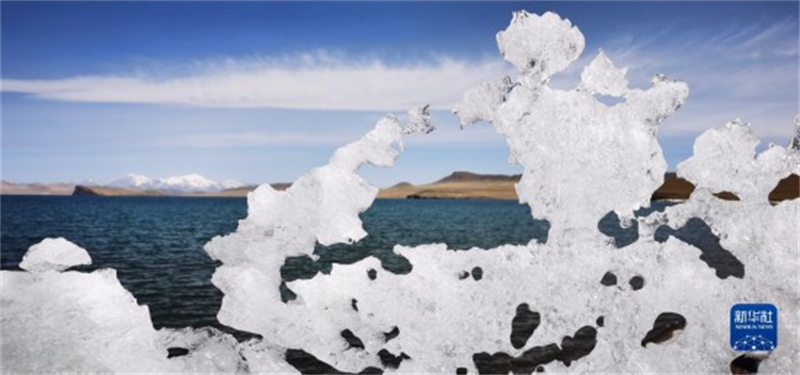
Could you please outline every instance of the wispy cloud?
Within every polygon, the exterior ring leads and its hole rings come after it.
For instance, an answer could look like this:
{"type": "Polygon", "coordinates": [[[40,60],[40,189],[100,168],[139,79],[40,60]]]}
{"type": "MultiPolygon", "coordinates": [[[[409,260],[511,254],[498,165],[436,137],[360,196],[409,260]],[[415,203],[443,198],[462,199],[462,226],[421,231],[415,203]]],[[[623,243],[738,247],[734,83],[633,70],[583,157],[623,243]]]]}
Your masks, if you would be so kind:
{"type": "Polygon", "coordinates": [[[603,48],[618,65],[629,67],[629,77],[634,85],[645,86],[654,73],[665,73],[671,78],[684,80],[688,83],[691,91],[686,105],[660,130],[666,135],[693,135],[737,117],[752,122],[758,135],[764,138],[788,138],[792,131],[792,120],[798,109],[798,22],[797,18],[788,17],[778,22],[742,24],[705,35],[698,35],[692,29],[676,30],[667,37],[652,38],[633,35],[607,41],[603,48]]]}
{"type": "MultiPolygon", "coordinates": [[[[326,55],[302,55],[292,59],[235,61],[226,59],[223,63],[206,64],[189,74],[179,74],[168,77],[158,73],[139,73],[131,75],[99,76],[83,76],[59,79],[37,80],[3,79],[2,91],[29,94],[42,99],[76,102],[114,103],[135,103],[230,108],[279,108],[288,109],[380,111],[405,109],[425,103],[439,109],[449,108],[460,99],[463,92],[475,84],[501,76],[508,67],[500,60],[472,62],[443,58],[433,62],[399,66],[382,61],[354,62],[326,55]]],[[[163,71],[175,72],[175,67],[164,67],[163,71]]]]}
{"type": "Polygon", "coordinates": [[[179,138],[162,141],[160,145],[164,147],[171,147],[180,146],[200,148],[248,147],[253,146],[276,145],[334,145],[346,143],[354,138],[352,137],[342,136],[338,137],[327,134],[285,133],[277,133],[253,131],[248,132],[203,134],[189,135],[179,138]]]}

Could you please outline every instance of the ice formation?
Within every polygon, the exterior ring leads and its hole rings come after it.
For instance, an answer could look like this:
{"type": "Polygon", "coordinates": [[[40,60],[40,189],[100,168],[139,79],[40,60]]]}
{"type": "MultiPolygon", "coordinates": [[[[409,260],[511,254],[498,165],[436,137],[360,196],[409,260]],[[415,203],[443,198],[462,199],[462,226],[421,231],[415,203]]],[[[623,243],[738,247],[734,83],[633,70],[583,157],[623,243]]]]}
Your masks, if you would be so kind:
{"type": "Polygon", "coordinates": [[[2,325],[2,355],[3,373],[103,372],[173,372],[181,369],[169,362],[161,349],[146,306],[138,306],[134,297],[119,283],[114,269],[102,269],[89,273],[73,271],[60,272],[68,266],[91,263],[87,251],[59,237],[45,240],[29,249],[21,265],[29,271],[0,271],[0,283],[2,287],[0,321],[2,325]]]}
{"type": "Polygon", "coordinates": [[[40,273],[48,271],[63,271],[74,266],[91,264],[91,259],[88,253],[83,249],[63,238],[58,238],[52,239],[48,238],[32,246],[24,256],[19,266],[22,269],[32,273],[40,273]]]}
{"type": "MultiPolygon", "coordinates": [[[[443,245],[397,246],[394,251],[408,259],[414,270],[405,276],[381,271],[375,258],[348,265],[334,265],[330,275],[287,283],[299,298],[286,304],[278,303],[279,266],[286,255],[311,254],[313,237],[324,244],[354,240],[363,234],[355,214],[374,196],[374,191],[352,189],[345,208],[330,216],[326,204],[302,205],[292,201],[301,193],[306,201],[317,202],[318,193],[305,189],[306,182],[282,199],[252,195],[251,215],[234,234],[211,241],[208,252],[225,263],[213,278],[226,295],[219,317],[224,324],[260,334],[276,348],[302,349],[339,370],[353,372],[372,367],[407,373],[480,372],[530,372],[543,365],[548,371],[607,372],[726,372],[736,356],[727,343],[727,314],[731,304],[761,300],[779,304],[782,334],[789,336],[797,327],[796,265],[784,260],[797,258],[796,233],[797,201],[772,206],[764,199],[752,202],[745,186],[721,187],[747,197],[740,202],[723,202],[712,196],[707,182],[682,165],[678,172],[699,186],[690,202],[639,219],[644,233],[637,242],[619,251],[597,230],[597,222],[612,210],[629,223],[635,210],[648,204],[652,192],[662,184],[666,165],[656,138],[658,124],[682,105],[688,96],[688,85],[657,74],[648,90],[629,88],[624,69],[618,67],[601,51],[585,69],[575,90],[558,90],[547,86],[550,78],[581,56],[585,39],[576,27],[552,13],[540,16],[518,11],[508,29],[497,35],[502,55],[518,69],[517,79],[507,77],[469,90],[455,110],[465,125],[485,119],[507,138],[513,162],[523,165],[524,174],[516,189],[535,217],[552,222],[548,243],[461,252],[450,251],[443,245]],[[722,239],[722,244],[747,265],[745,277],[722,279],[699,259],[700,250],[673,237],[659,244],[652,234],[661,225],[679,228],[691,217],[702,217],[722,239]],[[521,310],[539,319],[526,341],[515,330],[521,310]],[[280,222],[293,233],[293,244],[273,245],[278,237],[271,223],[280,222]],[[624,102],[610,107],[600,102],[594,95],[620,96],[624,102]],[[262,210],[272,215],[258,231],[253,226],[262,210]],[[733,212],[761,214],[747,218],[726,215],[733,212]],[[748,234],[737,233],[739,223],[747,223],[748,234]],[[318,220],[331,220],[337,227],[324,226],[318,220]],[[763,223],[772,225],[767,236],[763,223]],[[327,229],[321,237],[318,227],[327,229]]],[[[768,187],[796,166],[797,151],[774,148],[758,158],[770,166],[727,176],[705,149],[702,136],[695,157],[687,164],[710,173],[708,182],[752,177],[760,180],[758,194],[766,196],[768,187]]],[[[787,372],[796,365],[797,343],[788,341],[774,351],[761,368],[787,372]]],[[[750,144],[742,132],[732,135],[730,151],[735,154],[750,144]]],[[[365,154],[338,150],[330,164],[336,164],[346,152],[358,155],[346,168],[351,174],[365,154]]]]}
{"type": "Polygon", "coordinates": [[[426,107],[409,110],[410,122],[403,128],[397,118],[390,115],[383,118],[362,139],[344,146],[335,151],[328,165],[313,170],[299,178],[287,191],[276,191],[267,184],[261,186],[248,196],[248,217],[240,222],[237,232],[227,236],[214,238],[205,248],[212,257],[225,263],[214,274],[212,282],[226,294],[218,317],[221,323],[246,331],[257,333],[265,337],[265,346],[274,343],[283,350],[264,351],[262,356],[271,356],[274,362],[281,362],[284,350],[290,348],[323,348],[331,343],[332,338],[339,340],[341,329],[325,323],[315,324],[315,311],[303,308],[301,301],[283,304],[279,289],[281,283],[280,268],[287,256],[313,255],[315,244],[351,243],[366,236],[358,214],[366,210],[376,197],[378,189],[365,181],[355,172],[365,163],[383,167],[391,166],[403,148],[402,135],[413,132],[429,132],[432,128],[426,107]]]}
{"type": "Polygon", "coordinates": [[[303,362],[323,361],[327,372],[475,373],[586,372],[623,373],[726,373],[732,367],[758,365],[760,371],[786,373],[798,369],[798,263],[799,199],[773,204],[766,198],[779,179],[800,171],[800,118],[794,122],[799,135],[786,147],[774,146],[756,155],[756,140],[747,124],[737,121],[703,134],[696,142],[693,157],[678,166],[678,174],[697,186],[689,201],[637,218],[632,212],[649,204],[651,194],[663,181],[666,164],[656,137],[659,123],[686,102],[688,85],[656,75],[649,89],[629,88],[625,72],[601,51],[585,68],[576,89],[560,90],[548,86],[549,79],[581,57],[586,41],[576,26],[552,13],[537,15],[517,11],[509,27],[496,36],[500,53],[517,68],[517,78],[507,77],[470,89],[455,110],[464,125],[487,120],[508,140],[512,162],[522,165],[523,175],[517,187],[521,202],[528,204],[534,217],[551,221],[547,243],[452,252],[443,243],[393,249],[414,266],[406,276],[385,272],[374,257],[349,265],[334,265],[329,275],[286,283],[298,298],[282,303],[280,268],[288,256],[313,255],[315,244],[353,243],[366,235],[358,215],[371,205],[378,191],[357,174],[360,165],[391,166],[402,149],[402,135],[433,130],[425,106],[411,111],[405,128],[395,116],[386,116],[361,139],[336,150],[328,164],[310,171],[281,193],[264,184],[248,196],[248,214],[234,233],[210,240],[205,251],[221,263],[211,281],[225,294],[218,318],[225,325],[261,336],[241,343],[214,329],[153,330],[146,313],[105,269],[88,274],[50,271],[38,273],[3,271],[3,363],[22,370],[242,372],[296,372],[303,362]],[[728,309],[736,303],[772,303],[778,307],[781,343],[771,352],[744,358],[728,344],[728,309]],[[701,250],[672,235],[658,242],[653,234],[663,227],[676,231],[692,220],[702,220],[719,239],[719,244],[745,266],[742,276],[721,278],[700,259],[701,250]],[[639,228],[639,239],[619,249],[599,231],[597,223],[611,212],[639,228]],[[65,333],[62,341],[46,342],[36,339],[47,330],[65,333]],[[70,362],[56,363],[44,354],[54,350],[69,354],[70,362]],[[73,316],[77,329],[53,326],[62,320],[52,316],[73,316]],[[611,107],[599,101],[596,95],[619,96],[623,101],[611,107]],[[738,195],[740,201],[723,201],[712,194],[725,191],[738,195]],[[121,359],[108,353],[124,340],[134,349],[120,350],[121,359]],[[30,310],[48,300],[44,316],[30,310]]]}
{"type": "Polygon", "coordinates": [[[575,236],[576,231],[592,230],[598,219],[613,209],[625,222],[630,220],[635,209],[649,203],[652,192],[662,184],[667,165],[655,136],[659,122],[679,108],[685,101],[688,94],[688,85],[659,75],[653,78],[652,87],[645,90],[627,88],[626,69],[617,68],[601,50],[594,59],[583,71],[578,89],[566,91],[551,88],[546,84],[553,75],[564,69],[583,52],[584,40],[580,30],[551,12],[541,16],[517,11],[508,29],[498,34],[498,43],[502,55],[519,69],[516,82],[507,77],[498,82],[485,84],[467,92],[463,101],[454,110],[466,125],[482,120],[491,122],[500,134],[506,137],[511,153],[511,161],[523,165],[524,171],[516,190],[522,202],[529,203],[535,218],[549,220],[554,227],[551,236],[575,236]],[[622,97],[624,102],[610,107],[596,100],[594,93],[622,97]]]}
{"type": "MultiPolygon", "coordinates": [[[[727,123],[724,127],[708,130],[697,139],[694,146],[694,156],[678,165],[678,175],[695,183],[697,188],[707,189],[715,193],[726,191],[737,195],[741,200],[767,202],[769,193],[779,181],[793,173],[798,173],[800,162],[798,151],[773,145],[764,152],[756,155],[756,147],[759,142],[753,133],[750,124],[737,119],[727,123]],[[712,163],[715,168],[707,168],[712,163]]],[[[795,127],[800,126],[797,119],[795,127]]]]}

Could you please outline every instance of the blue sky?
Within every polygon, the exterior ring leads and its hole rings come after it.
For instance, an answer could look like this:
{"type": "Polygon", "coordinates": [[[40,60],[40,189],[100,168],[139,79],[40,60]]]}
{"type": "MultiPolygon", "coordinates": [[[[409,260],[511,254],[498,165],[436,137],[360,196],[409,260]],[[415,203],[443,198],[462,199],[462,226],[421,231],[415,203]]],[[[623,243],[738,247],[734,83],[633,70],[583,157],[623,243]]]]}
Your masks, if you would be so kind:
{"type": "Polygon", "coordinates": [[[798,2],[611,2],[607,3],[487,2],[356,2],[344,3],[220,2],[4,2],[0,3],[2,100],[2,179],[21,182],[107,181],[131,172],[157,177],[196,173],[218,180],[231,179],[254,183],[294,180],[308,169],[326,163],[333,149],[366,133],[383,114],[402,113],[413,105],[432,103],[438,131],[409,139],[407,151],[390,170],[367,168],[363,175],[381,187],[401,181],[428,182],[458,169],[489,173],[519,173],[519,167],[508,165],[506,144],[487,124],[459,131],[458,120],[448,110],[468,87],[512,72],[497,52],[494,35],[508,25],[513,10],[554,11],[576,23],[588,41],[583,57],[553,81],[557,87],[574,87],[584,64],[602,47],[615,64],[628,67],[632,87],[646,87],[656,72],[688,82],[691,92],[686,106],[661,125],[659,137],[671,170],[690,154],[694,137],[737,116],[752,123],[764,146],[769,142],[786,143],[792,134],[792,119],[798,111],[798,2]]]}

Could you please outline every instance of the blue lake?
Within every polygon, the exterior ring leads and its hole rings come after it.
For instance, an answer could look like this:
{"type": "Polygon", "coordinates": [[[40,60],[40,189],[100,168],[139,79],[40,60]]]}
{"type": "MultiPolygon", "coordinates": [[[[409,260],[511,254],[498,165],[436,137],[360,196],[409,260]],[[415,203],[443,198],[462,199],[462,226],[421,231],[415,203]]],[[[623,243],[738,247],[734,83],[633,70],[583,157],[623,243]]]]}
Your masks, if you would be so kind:
{"type": "MultiPolygon", "coordinates": [[[[115,268],[121,282],[137,299],[140,304],[148,304],[155,327],[213,326],[221,328],[216,318],[223,294],[209,282],[217,263],[209,258],[202,248],[212,237],[232,232],[247,212],[246,200],[242,198],[118,197],[68,196],[1,196],[0,201],[1,269],[16,269],[28,247],[47,237],[64,237],[89,251],[94,265],[81,269],[115,268]]],[[[372,255],[381,260],[384,268],[392,272],[407,273],[412,269],[407,261],[391,252],[395,243],[410,246],[429,243],[445,243],[453,249],[490,248],[505,244],[525,244],[532,239],[545,240],[549,223],[532,219],[528,207],[511,201],[473,200],[377,200],[371,208],[361,215],[368,237],[354,245],[317,246],[315,251],[321,258],[315,263],[309,257],[288,259],[281,270],[285,280],[313,277],[319,272],[329,272],[331,263],[351,263],[372,255]]]]}

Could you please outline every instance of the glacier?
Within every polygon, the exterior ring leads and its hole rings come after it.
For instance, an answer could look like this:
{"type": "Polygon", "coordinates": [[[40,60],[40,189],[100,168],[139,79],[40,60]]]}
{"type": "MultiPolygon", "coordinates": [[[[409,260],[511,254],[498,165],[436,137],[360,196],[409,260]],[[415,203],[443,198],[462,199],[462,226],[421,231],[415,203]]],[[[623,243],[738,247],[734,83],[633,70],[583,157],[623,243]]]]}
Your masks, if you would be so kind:
{"type": "Polygon", "coordinates": [[[84,250],[61,240],[43,242],[30,248],[23,271],[2,271],[3,367],[12,371],[297,373],[300,361],[324,363],[324,372],[475,373],[589,372],[594,373],[741,373],[743,362],[763,373],[793,373],[799,366],[799,320],[800,200],[769,202],[769,191],[783,178],[800,172],[800,116],[794,121],[796,135],[787,146],[772,145],[759,154],[751,125],[738,119],[708,130],[695,140],[693,156],[678,165],[677,174],[697,186],[688,201],[638,216],[636,210],[649,206],[651,193],[662,184],[667,166],[657,139],[660,124],[689,100],[688,84],[656,74],[647,88],[630,88],[626,71],[600,49],[583,69],[580,82],[572,89],[552,88],[549,80],[579,59],[587,43],[579,28],[555,13],[535,14],[519,11],[496,39],[501,55],[516,68],[516,77],[506,76],[468,90],[453,110],[465,128],[482,121],[489,124],[507,140],[511,161],[524,169],[516,192],[534,217],[551,222],[547,242],[455,251],[440,243],[392,249],[412,264],[410,274],[387,273],[373,257],[348,265],[334,264],[330,274],[285,283],[298,298],[282,302],[280,268],[287,256],[314,256],[315,244],[355,243],[366,236],[359,215],[371,205],[379,191],[357,173],[363,164],[390,168],[405,149],[403,137],[435,131],[425,105],[409,111],[407,123],[387,114],[362,138],[335,150],[327,165],[308,171],[283,192],[264,184],[248,195],[248,214],[233,233],[213,238],[204,249],[219,265],[211,282],[225,294],[217,319],[224,325],[258,336],[243,342],[213,328],[153,329],[147,311],[117,281],[113,270],[69,271],[69,267],[90,262],[84,250]],[[729,347],[727,313],[736,303],[772,303],[778,307],[780,344],[772,351],[743,355],[729,347]],[[672,235],[694,219],[705,223],[724,249],[745,266],[741,276],[722,278],[702,260],[703,250],[672,235]],[[621,249],[596,226],[609,213],[617,214],[623,227],[638,226],[639,239],[621,249]],[[740,200],[724,201],[713,194],[723,192],[735,194],[740,200]],[[618,97],[616,105],[603,104],[598,96],[618,97]]]}

